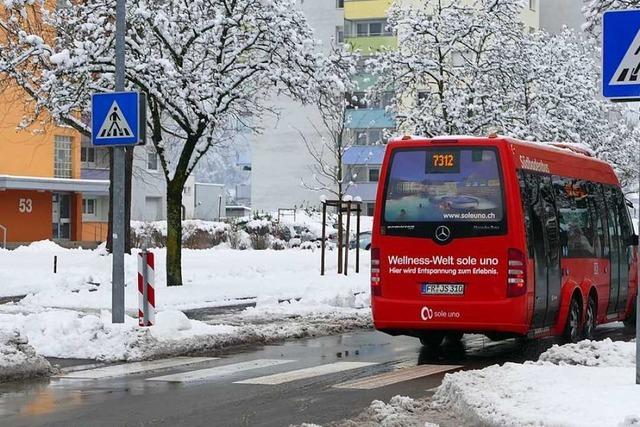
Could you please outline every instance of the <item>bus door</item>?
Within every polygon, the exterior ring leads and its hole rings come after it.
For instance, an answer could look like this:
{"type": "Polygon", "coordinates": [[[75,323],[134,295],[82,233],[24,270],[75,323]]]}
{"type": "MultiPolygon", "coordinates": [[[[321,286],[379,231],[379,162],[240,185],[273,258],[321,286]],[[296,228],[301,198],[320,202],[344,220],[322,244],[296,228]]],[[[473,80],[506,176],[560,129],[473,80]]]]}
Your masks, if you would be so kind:
{"type": "Polygon", "coordinates": [[[528,217],[527,243],[535,264],[535,297],[532,324],[533,329],[554,325],[559,310],[561,282],[559,229],[551,179],[549,176],[526,172],[521,172],[521,179],[524,178],[524,195],[528,217]]]}
{"type": "Polygon", "coordinates": [[[609,261],[610,259],[610,292],[607,313],[612,314],[617,313],[618,300],[620,289],[620,229],[618,221],[618,217],[616,199],[613,187],[605,187],[604,190],[607,207],[607,215],[610,252],[609,261]]]}
{"type": "Polygon", "coordinates": [[[618,313],[625,310],[628,296],[629,278],[629,271],[631,263],[631,258],[632,250],[630,238],[632,233],[631,228],[631,224],[621,191],[617,188],[609,187],[605,187],[605,197],[607,202],[608,216],[608,227],[610,239],[610,274],[611,278],[609,302],[607,312],[609,314],[618,313]]]}

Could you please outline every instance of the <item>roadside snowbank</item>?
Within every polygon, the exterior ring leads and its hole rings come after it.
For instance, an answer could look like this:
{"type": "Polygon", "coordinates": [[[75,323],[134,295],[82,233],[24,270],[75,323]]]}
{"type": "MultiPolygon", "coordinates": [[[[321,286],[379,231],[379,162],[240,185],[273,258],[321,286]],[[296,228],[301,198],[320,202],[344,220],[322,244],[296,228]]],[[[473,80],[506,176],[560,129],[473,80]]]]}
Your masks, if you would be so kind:
{"type": "MultiPolygon", "coordinates": [[[[0,329],[16,329],[27,338],[38,354],[49,357],[84,358],[103,360],[136,360],[220,348],[238,344],[269,342],[289,338],[330,334],[370,326],[368,267],[368,252],[362,251],[362,274],[336,275],[334,256],[327,260],[327,276],[319,276],[319,253],[296,249],[281,251],[241,251],[222,248],[183,251],[183,287],[167,287],[165,280],[165,249],[154,250],[156,272],[155,289],[157,314],[156,327],[141,329],[137,327],[137,319],[128,316],[124,325],[111,325],[111,257],[101,248],[94,250],[66,249],[46,240],[19,248],[14,251],[0,250],[0,269],[1,296],[28,294],[20,302],[0,305],[0,329]],[[257,304],[243,311],[231,310],[231,315],[201,317],[206,322],[187,319],[181,311],[250,303],[257,304]],[[58,259],[58,274],[53,273],[53,257],[58,259]]],[[[131,316],[137,315],[137,254],[125,256],[125,308],[131,316]]]]}
{"type": "MultiPolygon", "coordinates": [[[[20,350],[35,357],[34,349],[39,355],[50,357],[92,359],[103,361],[127,360],[131,361],[221,349],[233,345],[257,343],[268,343],[290,338],[332,334],[370,326],[370,316],[362,310],[337,312],[333,314],[326,312],[315,317],[286,318],[286,322],[281,319],[267,316],[260,319],[261,323],[240,322],[236,325],[207,323],[189,319],[181,311],[171,310],[159,312],[156,317],[157,325],[147,328],[139,328],[135,319],[126,315],[124,324],[112,324],[110,312],[104,311],[98,315],[88,314],[69,310],[49,309],[42,312],[27,313],[21,312],[0,314],[0,331],[14,328],[21,337],[28,337],[33,351],[20,350]]],[[[0,359],[0,378],[2,378],[1,367],[7,364],[0,359]]],[[[0,358],[2,358],[3,347],[0,341],[0,358]]],[[[20,360],[16,358],[16,367],[20,360]]],[[[8,350],[7,354],[16,353],[8,350]]]]}
{"type": "Polygon", "coordinates": [[[578,426],[627,426],[640,424],[640,387],[635,384],[635,343],[614,342],[608,339],[600,342],[584,341],[574,345],[556,346],[541,355],[540,360],[523,364],[507,363],[502,366],[491,366],[481,370],[463,371],[447,375],[434,396],[434,405],[445,410],[453,410],[465,423],[498,426],[534,426],[545,425],[578,426]]]}
{"type": "Polygon", "coordinates": [[[41,356],[37,355],[33,347],[29,344],[27,339],[16,330],[10,329],[0,329],[0,382],[15,380],[48,375],[52,372],[52,368],[48,361],[41,356]]]}

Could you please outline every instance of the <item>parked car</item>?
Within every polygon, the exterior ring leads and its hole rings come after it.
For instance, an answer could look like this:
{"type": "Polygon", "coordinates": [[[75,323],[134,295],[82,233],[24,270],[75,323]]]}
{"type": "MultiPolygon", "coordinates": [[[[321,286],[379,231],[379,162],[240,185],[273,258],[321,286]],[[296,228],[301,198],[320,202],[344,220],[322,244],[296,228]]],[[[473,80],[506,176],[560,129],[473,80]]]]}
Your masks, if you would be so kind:
{"type": "MultiPolygon", "coordinates": [[[[366,231],[360,233],[359,245],[361,249],[370,250],[371,244],[371,233],[370,231],[366,231]]],[[[350,249],[355,249],[356,247],[356,240],[355,238],[350,241],[350,246],[349,244],[350,249]]]]}

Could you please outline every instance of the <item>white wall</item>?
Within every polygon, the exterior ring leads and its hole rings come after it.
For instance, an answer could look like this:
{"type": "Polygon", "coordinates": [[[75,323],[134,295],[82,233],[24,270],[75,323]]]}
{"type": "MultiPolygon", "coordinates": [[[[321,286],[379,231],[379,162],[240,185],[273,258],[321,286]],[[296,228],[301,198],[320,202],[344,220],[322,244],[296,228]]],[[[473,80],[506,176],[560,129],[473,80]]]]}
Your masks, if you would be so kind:
{"type": "Polygon", "coordinates": [[[166,182],[160,165],[158,161],[158,169],[154,171],[147,168],[147,151],[153,152],[153,147],[150,145],[136,147],[134,151],[133,170],[131,205],[131,219],[139,221],[153,221],[158,219],[155,212],[150,212],[147,207],[147,199],[160,198],[160,204],[159,209],[163,213],[162,218],[166,218],[166,182]]]}
{"type": "MultiPolygon", "coordinates": [[[[302,130],[308,138],[319,138],[308,120],[315,122],[317,127],[321,129],[320,118],[316,108],[309,106],[305,107],[287,98],[274,98],[273,104],[280,110],[280,118],[266,117],[262,123],[264,134],[251,137],[252,166],[251,203],[254,210],[274,211],[280,208],[290,208],[308,203],[315,205],[319,204],[319,193],[303,188],[301,181],[313,183],[313,175],[311,168],[313,161],[296,129],[302,130]]],[[[323,41],[323,45],[329,48],[331,41],[335,36],[336,27],[344,24],[343,10],[335,8],[336,0],[305,0],[297,2],[315,32],[315,36],[323,41]]]]}

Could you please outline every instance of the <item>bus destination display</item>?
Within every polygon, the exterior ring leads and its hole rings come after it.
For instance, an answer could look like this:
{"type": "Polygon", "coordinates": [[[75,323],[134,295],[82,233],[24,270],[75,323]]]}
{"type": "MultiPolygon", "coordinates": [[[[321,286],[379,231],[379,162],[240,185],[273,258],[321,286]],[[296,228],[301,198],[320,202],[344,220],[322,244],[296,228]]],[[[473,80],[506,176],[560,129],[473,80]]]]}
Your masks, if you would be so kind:
{"type": "Polygon", "coordinates": [[[427,158],[426,173],[459,173],[460,168],[459,157],[459,152],[453,151],[433,151],[427,158]]]}

